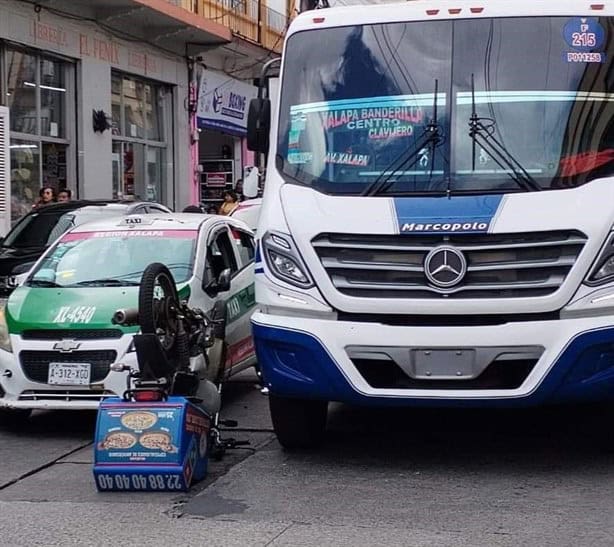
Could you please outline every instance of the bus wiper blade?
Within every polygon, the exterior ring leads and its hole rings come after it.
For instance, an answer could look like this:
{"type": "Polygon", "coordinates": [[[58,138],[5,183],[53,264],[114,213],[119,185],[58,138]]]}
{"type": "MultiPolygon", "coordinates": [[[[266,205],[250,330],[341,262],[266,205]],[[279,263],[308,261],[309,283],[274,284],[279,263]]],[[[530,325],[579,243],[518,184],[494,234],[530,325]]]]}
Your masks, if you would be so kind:
{"type": "Polygon", "coordinates": [[[390,181],[391,177],[398,173],[402,170],[411,168],[416,164],[420,156],[420,152],[427,146],[431,149],[431,172],[433,172],[435,149],[441,140],[440,127],[438,123],[437,105],[438,87],[438,80],[435,79],[434,93],[433,116],[430,121],[426,126],[420,140],[411,151],[408,149],[400,155],[370,184],[365,189],[360,196],[373,196],[384,193],[391,186],[397,181],[394,180],[390,181]],[[393,166],[400,161],[399,165],[393,166]]]}
{"type": "Polygon", "coordinates": [[[472,74],[471,78],[472,112],[469,123],[469,135],[472,140],[472,171],[475,171],[475,151],[476,144],[480,146],[519,186],[527,191],[541,191],[542,188],[520,163],[505,147],[494,135],[495,120],[490,118],[482,118],[477,115],[475,103],[475,94],[474,75],[472,74]],[[484,121],[489,122],[487,126],[484,121]]]}

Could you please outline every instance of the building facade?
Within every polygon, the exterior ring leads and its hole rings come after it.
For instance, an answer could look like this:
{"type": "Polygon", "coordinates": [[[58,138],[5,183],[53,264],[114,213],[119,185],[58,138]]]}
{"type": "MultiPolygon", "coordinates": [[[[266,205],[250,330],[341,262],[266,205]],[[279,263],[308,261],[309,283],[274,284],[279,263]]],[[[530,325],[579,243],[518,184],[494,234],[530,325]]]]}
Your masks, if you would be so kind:
{"type": "Polygon", "coordinates": [[[44,185],[57,191],[68,187],[75,197],[90,199],[142,199],[160,202],[180,211],[185,205],[218,198],[213,188],[222,188],[220,174],[224,174],[224,187],[233,185],[252,159],[244,144],[247,104],[256,91],[253,82],[262,62],[277,52],[280,41],[270,50],[256,40],[237,36],[236,21],[249,22],[251,17],[242,5],[213,5],[219,10],[207,18],[203,2],[172,2],[124,0],[125,7],[103,8],[105,2],[54,2],[54,9],[27,2],[0,0],[0,104],[9,108],[10,213],[13,222],[31,209],[44,185]]]}

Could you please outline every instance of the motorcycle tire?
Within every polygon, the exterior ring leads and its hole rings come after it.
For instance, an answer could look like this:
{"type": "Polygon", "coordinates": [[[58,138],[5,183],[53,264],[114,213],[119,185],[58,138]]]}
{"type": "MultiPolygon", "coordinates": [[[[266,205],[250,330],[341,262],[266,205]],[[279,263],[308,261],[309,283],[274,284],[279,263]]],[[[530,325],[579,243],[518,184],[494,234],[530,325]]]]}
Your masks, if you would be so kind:
{"type": "Polygon", "coordinates": [[[139,295],[139,325],[143,334],[153,334],[157,335],[164,350],[169,353],[175,345],[178,327],[176,313],[179,306],[179,299],[174,279],[170,271],[163,263],[152,263],[144,270],[141,280],[139,295]],[[156,298],[156,287],[161,289],[163,294],[162,298],[156,298]]]}
{"type": "Polygon", "coordinates": [[[208,363],[206,379],[212,382],[217,386],[223,383],[226,375],[226,361],[228,348],[225,339],[225,331],[227,319],[227,307],[225,301],[219,300],[215,304],[210,313],[210,317],[214,324],[213,333],[214,343],[207,351],[207,359],[208,363]]]}

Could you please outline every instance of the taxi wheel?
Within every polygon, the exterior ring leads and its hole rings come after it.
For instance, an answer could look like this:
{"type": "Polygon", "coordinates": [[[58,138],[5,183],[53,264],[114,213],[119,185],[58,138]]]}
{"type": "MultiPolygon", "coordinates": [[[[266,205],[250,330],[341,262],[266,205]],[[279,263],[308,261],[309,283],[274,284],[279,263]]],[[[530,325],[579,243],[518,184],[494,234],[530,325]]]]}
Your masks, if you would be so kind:
{"type": "Polygon", "coordinates": [[[285,450],[292,451],[317,447],[323,440],[326,425],[328,406],[328,402],[324,401],[288,398],[269,394],[269,403],[273,427],[279,442],[285,450]]]}
{"type": "Polygon", "coordinates": [[[32,414],[32,409],[20,409],[2,408],[0,411],[0,426],[9,429],[15,429],[24,426],[32,414]]]}

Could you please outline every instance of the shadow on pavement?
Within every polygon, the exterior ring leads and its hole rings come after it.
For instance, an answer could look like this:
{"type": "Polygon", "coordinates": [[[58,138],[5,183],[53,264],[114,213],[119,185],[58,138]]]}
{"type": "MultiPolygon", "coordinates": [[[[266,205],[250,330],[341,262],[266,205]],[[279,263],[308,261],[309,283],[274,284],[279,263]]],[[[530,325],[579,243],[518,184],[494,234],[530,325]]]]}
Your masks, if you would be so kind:
{"type": "Polygon", "coordinates": [[[433,467],[453,465],[473,467],[491,463],[501,464],[506,461],[517,466],[548,467],[555,461],[560,465],[574,465],[581,462],[613,462],[614,433],[611,410],[596,406],[555,407],[515,410],[465,409],[368,409],[337,405],[331,405],[325,444],[318,450],[304,454],[317,459],[321,458],[328,463],[336,461],[346,464],[381,464],[405,466],[406,462],[433,467]]]}

